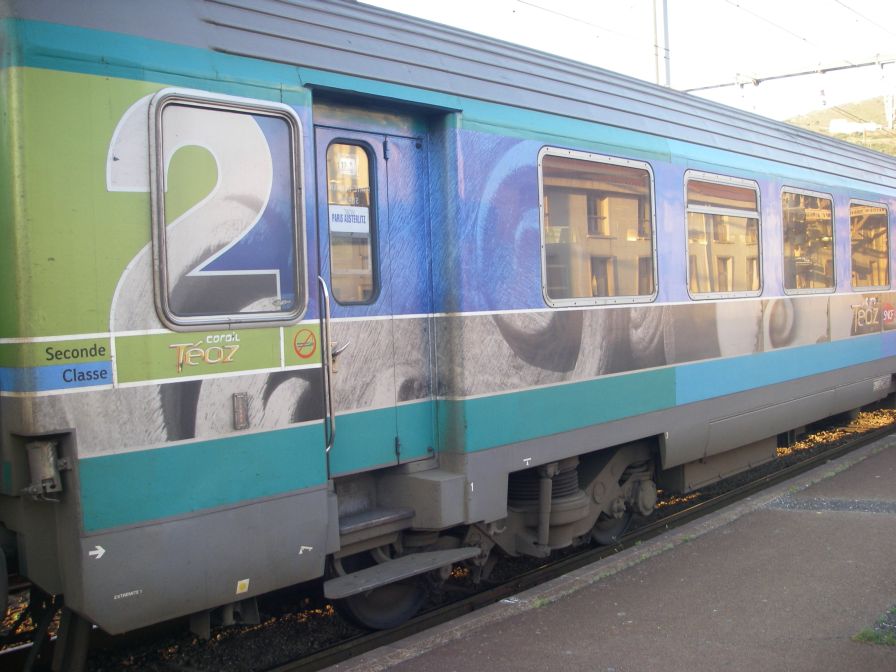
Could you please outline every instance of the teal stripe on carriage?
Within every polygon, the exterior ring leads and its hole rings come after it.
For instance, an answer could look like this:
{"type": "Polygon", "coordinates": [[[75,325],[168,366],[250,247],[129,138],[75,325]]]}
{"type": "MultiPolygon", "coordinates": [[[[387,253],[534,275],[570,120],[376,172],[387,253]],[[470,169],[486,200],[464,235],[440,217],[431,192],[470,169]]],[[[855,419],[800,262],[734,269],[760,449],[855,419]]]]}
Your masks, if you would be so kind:
{"type": "Polygon", "coordinates": [[[439,401],[439,421],[445,427],[444,450],[472,452],[543,437],[686,404],[760,388],[873,361],[896,354],[896,335],[858,337],[844,340],[725,359],[718,359],[531,390],[463,400],[439,401]]]}
{"type": "Polygon", "coordinates": [[[395,447],[396,431],[396,416],[394,408],[386,408],[335,416],[336,435],[334,444],[329,454],[330,472],[334,475],[360,471],[372,467],[397,464],[397,459],[395,447]]]}
{"type": "Polygon", "coordinates": [[[196,86],[195,80],[215,80],[222,85],[221,91],[241,95],[254,95],[268,99],[271,95],[246,90],[246,85],[257,85],[267,89],[298,89],[301,85],[296,67],[257,59],[251,59],[129,35],[36,21],[5,19],[0,26],[0,30],[16,36],[19,45],[9,65],[31,67],[137,80],[146,80],[180,86],[196,86]]]}
{"type": "Polygon", "coordinates": [[[448,423],[447,449],[471,452],[583,428],[592,425],[668,408],[675,404],[675,370],[667,368],[570,384],[461,401],[440,401],[439,418],[448,423]]]}
{"type": "Polygon", "coordinates": [[[772,385],[873,361],[886,355],[882,335],[870,335],[855,338],[740,357],[707,361],[678,367],[676,375],[676,401],[680,405],[772,385]]]}
{"type": "Polygon", "coordinates": [[[402,404],[401,406],[336,415],[336,439],[329,454],[331,476],[355,472],[374,467],[393,465],[398,462],[426,457],[433,446],[433,400],[427,400],[417,403],[402,404]],[[396,437],[401,440],[396,447],[396,437]]]}
{"type": "Polygon", "coordinates": [[[86,532],[153,521],[284,494],[311,487],[324,485],[327,481],[322,424],[314,424],[269,432],[235,436],[224,439],[186,443],[141,451],[83,459],[79,463],[83,525],[86,532]]]}

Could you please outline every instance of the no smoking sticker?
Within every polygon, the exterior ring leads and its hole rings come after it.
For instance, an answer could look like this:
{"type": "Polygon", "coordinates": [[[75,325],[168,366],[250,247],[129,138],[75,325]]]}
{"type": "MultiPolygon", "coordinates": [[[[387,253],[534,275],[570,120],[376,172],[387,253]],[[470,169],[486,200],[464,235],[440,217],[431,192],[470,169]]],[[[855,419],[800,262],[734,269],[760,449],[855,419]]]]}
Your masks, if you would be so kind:
{"type": "Polygon", "coordinates": [[[293,340],[293,349],[297,356],[302,359],[309,359],[315,354],[317,347],[317,339],[315,333],[308,329],[301,329],[296,334],[293,340]]]}

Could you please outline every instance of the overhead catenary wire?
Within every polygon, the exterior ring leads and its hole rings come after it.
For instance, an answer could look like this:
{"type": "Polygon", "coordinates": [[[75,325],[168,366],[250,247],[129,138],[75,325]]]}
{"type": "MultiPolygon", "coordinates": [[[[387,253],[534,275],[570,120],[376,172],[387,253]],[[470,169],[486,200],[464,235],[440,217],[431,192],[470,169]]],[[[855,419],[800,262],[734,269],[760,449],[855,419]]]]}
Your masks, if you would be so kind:
{"type": "Polygon", "coordinates": [[[611,28],[588,21],[542,5],[528,0],[516,0],[520,4],[525,5],[547,13],[555,15],[579,24],[588,26],[623,38],[634,39],[638,39],[636,35],[615,30],[611,28]]]}
{"type": "MultiPolygon", "coordinates": [[[[742,86],[749,83],[756,85],[769,81],[838,71],[861,67],[880,66],[896,62],[896,57],[882,57],[878,56],[872,60],[868,59],[857,63],[847,58],[841,59],[844,64],[833,64],[799,71],[756,77],[747,77],[743,79],[715,84],[692,87],[683,90],[688,93],[699,91],[736,86],[742,86]]],[[[738,10],[787,34],[820,53],[825,54],[829,53],[829,48],[816,44],[803,35],[753,10],[746,7],[738,0],[725,0],[725,2],[738,10]]],[[[890,35],[896,36],[884,28],[877,22],[860,13],[841,0],[831,0],[872,25],[879,27],[890,35]]]]}
{"type": "MultiPolygon", "coordinates": [[[[585,19],[530,0],[515,0],[519,4],[549,14],[581,27],[587,27],[595,30],[595,38],[609,37],[614,46],[614,50],[620,50],[634,55],[641,52],[641,48],[636,43],[646,44],[647,40],[644,36],[631,32],[619,30],[603,25],[585,19]]],[[[629,9],[635,3],[627,3],[629,9]]],[[[651,44],[655,48],[657,44],[651,44]]]]}
{"type": "MultiPolygon", "coordinates": [[[[756,86],[764,82],[815,75],[822,75],[826,73],[876,66],[882,68],[886,65],[896,63],[896,57],[882,57],[878,56],[872,60],[866,60],[858,63],[846,58],[842,59],[844,63],[818,67],[799,71],[761,76],[735,77],[734,81],[688,88],[683,92],[692,93],[732,87],[743,87],[748,84],[756,86]]],[[[755,18],[796,39],[821,53],[827,53],[828,49],[813,42],[805,36],[751,9],[746,8],[739,0],[724,0],[730,5],[738,10],[755,18]]],[[[882,26],[880,22],[875,21],[841,0],[831,0],[836,4],[863,20],[890,35],[896,35],[882,26]]],[[[866,123],[875,123],[856,114],[847,111],[840,107],[832,107],[832,109],[855,121],[866,123]]],[[[879,130],[889,136],[896,137],[895,133],[883,127],[879,130]]]]}
{"type": "Polygon", "coordinates": [[[737,86],[742,86],[746,84],[758,85],[765,82],[832,72],[872,66],[881,66],[896,63],[896,57],[889,57],[843,65],[820,66],[814,69],[756,77],[747,77],[734,81],[688,88],[681,90],[688,93],[737,86]]]}
{"type": "MultiPolygon", "coordinates": [[[[735,81],[689,88],[682,91],[690,93],[749,84],[757,86],[764,82],[815,75],[852,69],[875,66],[882,67],[886,65],[896,63],[896,57],[878,58],[857,62],[850,59],[842,59],[843,63],[817,67],[810,70],[768,75],[760,77],[736,78],[735,81]]],[[[753,17],[757,20],[767,24],[816,51],[825,54],[827,49],[809,39],[804,35],[767,17],[762,14],[744,6],[739,0],[724,0],[732,7],[753,17]]],[[[528,0],[516,0],[521,4],[555,15],[569,21],[583,25],[620,37],[634,39],[635,36],[550,8],[528,0]]],[[[879,26],[879,24],[840,0],[832,1],[872,25],[879,26]]],[[[832,109],[855,121],[866,123],[875,123],[854,113],[846,111],[841,107],[832,107],[832,109]]],[[[896,137],[889,129],[881,128],[880,131],[890,136],[896,137]]]]}
{"type": "Polygon", "coordinates": [[[882,22],[874,21],[841,0],[834,0],[834,2],[866,22],[877,29],[895,38],[896,38],[896,33],[889,30],[886,27],[882,22]]]}
{"type": "MultiPolygon", "coordinates": [[[[737,0],[725,0],[728,4],[745,13],[750,15],[759,20],[770,25],[779,30],[797,39],[816,50],[823,51],[825,48],[814,43],[804,36],[756,12],[746,8],[737,0]]],[[[848,59],[845,59],[849,63],[848,59]]]]}
{"type": "MultiPolygon", "coordinates": [[[[861,22],[870,24],[867,29],[856,31],[859,36],[880,39],[884,33],[871,31],[870,25],[876,25],[877,6],[872,4],[870,9],[856,0],[832,0],[826,7],[821,3],[814,4],[810,18],[801,9],[789,14],[774,11],[771,5],[759,4],[753,0],[726,0],[715,5],[708,3],[694,15],[687,0],[669,0],[671,15],[676,15],[676,8],[683,11],[682,19],[693,29],[694,25],[745,24],[731,14],[743,14],[754,27],[753,34],[762,33],[759,22],[771,28],[761,40],[777,44],[776,53],[787,52],[789,44],[794,54],[802,53],[803,62],[791,72],[748,73],[743,70],[730,80],[725,81],[723,72],[717,83],[688,87],[669,87],[690,93],[737,87],[790,78],[818,76],[850,69],[877,66],[885,73],[896,64],[896,51],[887,54],[884,48],[863,59],[852,57],[835,60],[838,47],[842,50],[848,40],[836,39],[835,35],[861,22]],[[831,38],[821,38],[831,26],[837,31],[831,38]],[[803,18],[821,19],[834,19],[819,23],[806,22],[803,18]],[[723,9],[723,14],[708,14],[713,7],[723,9]],[[813,63],[812,53],[821,58],[813,63]]],[[[549,3],[545,0],[514,0],[510,4],[520,23],[511,22],[515,32],[505,33],[503,39],[513,42],[520,40],[516,30],[525,31],[534,16],[543,15],[537,20],[538,34],[562,34],[570,37],[557,52],[573,59],[602,66],[650,81],[654,78],[633,73],[635,59],[646,73],[648,42],[653,52],[658,51],[655,16],[649,32],[654,33],[652,42],[644,30],[649,21],[645,7],[657,0],[622,0],[613,16],[586,11],[582,4],[549,3]],[[609,19],[623,18],[624,22],[620,27],[609,19]],[[612,66],[625,53],[625,63],[612,66]]],[[[700,40],[680,42],[682,52],[704,61],[703,49],[714,48],[700,40]]],[[[719,45],[732,57],[736,43],[730,41],[719,45]]],[[[759,65],[761,52],[751,48],[753,66],[759,65]]],[[[786,101],[778,101],[774,107],[787,107],[786,101]]],[[[549,54],[557,49],[541,46],[549,54]]],[[[861,44],[871,47],[871,38],[861,44]]],[[[656,67],[655,52],[650,66],[656,67]]],[[[776,60],[767,64],[774,69],[776,60]]],[[[825,102],[818,107],[830,107],[825,102]]]]}

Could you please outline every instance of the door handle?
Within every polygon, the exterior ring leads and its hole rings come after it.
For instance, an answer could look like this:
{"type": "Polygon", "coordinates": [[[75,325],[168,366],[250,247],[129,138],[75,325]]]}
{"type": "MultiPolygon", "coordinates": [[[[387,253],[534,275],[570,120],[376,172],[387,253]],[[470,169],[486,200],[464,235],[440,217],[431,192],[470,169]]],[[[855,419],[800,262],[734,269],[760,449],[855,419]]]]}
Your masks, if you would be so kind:
{"type": "Polygon", "coordinates": [[[330,356],[334,362],[336,358],[352,344],[350,340],[341,345],[337,342],[335,342],[331,345],[332,351],[330,356]]]}
{"type": "Polygon", "coordinates": [[[319,286],[321,297],[321,318],[322,364],[324,405],[325,435],[326,442],[325,451],[327,458],[327,469],[329,478],[329,453],[334,444],[336,432],[333,395],[332,373],[332,363],[334,355],[332,351],[331,331],[330,295],[326,282],[322,276],[318,276],[319,286]]]}

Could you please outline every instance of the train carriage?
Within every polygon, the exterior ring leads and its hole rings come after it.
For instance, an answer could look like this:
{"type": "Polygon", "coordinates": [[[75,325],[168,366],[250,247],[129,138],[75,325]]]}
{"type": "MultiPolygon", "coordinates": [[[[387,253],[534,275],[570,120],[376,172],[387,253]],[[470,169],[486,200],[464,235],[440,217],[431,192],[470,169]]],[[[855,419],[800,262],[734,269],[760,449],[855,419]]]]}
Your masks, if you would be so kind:
{"type": "Polygon", "coordinates": [[[70,622],[118,633],[186,614],[206,634],[215,609],[252,618],[257,594],[324,577],[324,591],[363,625],[387,628],[414,613],[427,583],[466,561],[482,576],[499,554],[540,556],[590,539],[612,543],[635,512],[650,513],[659,487],[686,491],[772,458],[779,434],[892,394],[896,357],[890,216],[896,202],[896,161],[889,157],[599,69],[349,1],[269,0],[111,1],[0,0],[0,261],[0,518],[5,562],[48,594],[63,595],[70,622]]]}

